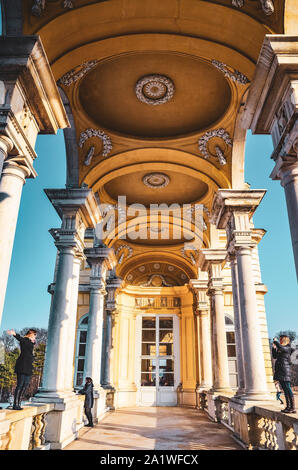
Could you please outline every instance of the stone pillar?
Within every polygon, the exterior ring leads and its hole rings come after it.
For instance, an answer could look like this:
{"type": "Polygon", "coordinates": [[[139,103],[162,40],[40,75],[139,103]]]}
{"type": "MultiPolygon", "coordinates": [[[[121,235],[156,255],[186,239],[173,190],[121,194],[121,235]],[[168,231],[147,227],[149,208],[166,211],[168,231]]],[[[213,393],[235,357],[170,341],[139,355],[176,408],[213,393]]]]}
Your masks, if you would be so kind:
{"type": "Polygon", "coordinates": [[[245,386],[244,379],[243,351],[243,347],[241,321],[240,308],[239,293],[238,274],[238,270],[237,263],[235,255],[229,254],[229,258],[231,270],[233,299],[234,321],[235,338],[236,346],[237,367],[238,379],[238,386],[237,395],[240,396],[244,391],[245,386]]]}
{"type": "Polygon", "coordinates": [[[1,321],[14,238],[23,184],[27,177],[35,177],[36,173],[33,166],[36,155],[34,149],[37,135],[40,131],[44,134],[55,134],[59,128],[63,128],[69,125],[63,105],[43,47],[39,39],[35,36],[22,36],[18,37],[6,36],[0,36],[0,171],[1,182],[0,188],[0,321],[1,321]]]}
{"type": "Polygon", "coordinates": [[[198,386],[199,391],[211,389],[213,383],[212,378],[212,351],[211,342],[210,319],[210,308],[207,297],[208,282],[206,280],[197,280],[191,280],[190,284],[195,293],[197,302],[196,309],[196,313],[198,337],[198,353],[200,357],[200,374],[201,380],[198,386]]]}
{"type": "Polygon", "coordinates": [[[117,277],[114,270],[112,270],[109,275],[107,281],[106,288],[107,292],[106,307],[106,325],[104,346],[104,350],[103,379],[102,384],[103,388],[108,389],[113,388],[111,381],[111,376],[110,372],[111,366],[111,358],[112,336],[112,317],[115,312],[116,308],[116,290],[120,287],[122,283],[122,279],[117,277]]]}
{"type": "Polygon", "coordinates": [[[226,256],[226,251],[218,249],[206,249],[201,251],[201,269],[208,271],[209,275],[208,290],[207,294],[210,296],[211,311],[212,338],[214,355],[213,360],[214,379],[213,388],[213,392],[222,393],[232,393],[230,385],[226,334],[223,291],[222,265],[226,256]]]}
{"type": "Polygon", "coordinates": [[[290,156],[279,158],[273,171],[270,175],[273,180],[280,180],[281,185],[284,189],[286,200],[291,237],[297,276],[298,280],[298,124],[297,127],[297,137],[293,147],[293,152],[296,151],[296,156],[290,156]]]}
{"type": "Polygon", "coordinates": [[[72,375],[74,355],[74,349],[80,265],[80,260],[83,256],[85,228],[93,223],[93,218],[97,216],[94,211],[95,199],[91,190],[78,188],[78,189],[45,190],[47,195],[62,219],[61,229],[54,229],[50,231],[55,240],[55,244],[59,251],[58,264],[49,320],[48,338],[42,386],[35,398],[38,401],[46,401],[53,398],[56,402],[73,394],[73,379],[72,375]]]}
{"type": "Polygon", "coordinates": [[[9,271],[17,222],[21,196],[26,177],[30,174],[28,168],[24,165],[19,164],[15,159],[9,159],[5,161],[2,176],[0,183],[0,262],[0,322],[2,315],[9,271]]]}
{"type": "Polygon", "coordinates": [[[285,192],[297,277],[298,279],[298,118],[298,66],[297,62],[298,52],[298,45],[297,36],[283,35],[267,35],[264,40],[258,60],[253,81],[250,87],[243,117],[243,127],[251,129],[253,134],[271,134],[274,148],[271,158],[275,161],[275,166],[270,176],[274,180],[280,180],[285,192]]]}
{"type": "Polygon", "coordinates": [[[239,289],[234,291],[239,295],[239,306],[243,359],[245,389],[242,398],[249,400],[262,400],[271,399],[267,387],[265,362],[261,336],[261,328],[258,316],[256,294],[252,265],[251,250],[257,244],[253,239],[252,225],[250,220],[254,212],[260,203],[265,193],[265,190],[238,190],[220,189],[216,194],[213,202],[212,219],[220,230],[226,227],[227,237],[227,248],[228,252],[236,255],[237,267],[237,277],[234,282],[234,286],[238,283],[239,289]]]}

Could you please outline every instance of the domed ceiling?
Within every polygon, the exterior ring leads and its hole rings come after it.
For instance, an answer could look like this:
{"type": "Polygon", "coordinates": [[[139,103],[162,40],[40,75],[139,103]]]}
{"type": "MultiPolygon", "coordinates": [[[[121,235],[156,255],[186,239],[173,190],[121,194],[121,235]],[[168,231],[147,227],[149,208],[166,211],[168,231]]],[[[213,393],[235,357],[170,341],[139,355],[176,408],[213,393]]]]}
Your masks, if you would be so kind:
{"type": "Polygon", "coordinates": [[[222,73],[205,61],[193,56],[184,54],[155,52],[145,52],[124,54],[102,61],[81,80],[79,91],[79,100],[85,112],[89,116],[101,127],[119,133],[135,137],[152,138],[168,138],[192,133],[205,128],[219,120],[227,109],[231,100],[231,92],[227,81],[222,73]]]}

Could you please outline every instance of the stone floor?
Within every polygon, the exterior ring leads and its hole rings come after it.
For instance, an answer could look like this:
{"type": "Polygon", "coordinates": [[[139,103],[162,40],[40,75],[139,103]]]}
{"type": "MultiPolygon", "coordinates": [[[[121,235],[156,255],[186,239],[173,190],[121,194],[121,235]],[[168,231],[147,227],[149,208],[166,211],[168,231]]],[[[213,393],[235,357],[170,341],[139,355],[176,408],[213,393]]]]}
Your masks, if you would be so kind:
{"type": "Polygon", "coordinates": [[[123,408],[110,413],[99,423],[93,428],[85,428],[80,434],[79,439],[68,445],[64,450],[146,450],[150,449],[167,450],[240,450],[241,448],[233,439],[230,431],[220,424],[211,422],[203,412],[193,409],[174,407],[153,407],[147,408],[140,407],[136,408],[123,408]]]}

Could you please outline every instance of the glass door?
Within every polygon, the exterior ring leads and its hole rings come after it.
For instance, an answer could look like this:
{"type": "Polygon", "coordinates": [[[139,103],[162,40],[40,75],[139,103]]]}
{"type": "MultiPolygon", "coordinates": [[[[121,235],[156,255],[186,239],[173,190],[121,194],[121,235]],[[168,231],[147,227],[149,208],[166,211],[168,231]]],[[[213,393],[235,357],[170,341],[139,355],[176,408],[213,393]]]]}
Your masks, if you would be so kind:
{"type": "Polygon", "coordinates": [[[150,406],[175,406],[177,403],[177,397],[175,383],[175,350],[179,343],[179,337],[177,338],[177,333],[176,328],[178,319],[174,316],[167,315],[143,315],[141,318],[141,337],[140,378],[139,382],[141,399],[139,404],[150,406]]]}

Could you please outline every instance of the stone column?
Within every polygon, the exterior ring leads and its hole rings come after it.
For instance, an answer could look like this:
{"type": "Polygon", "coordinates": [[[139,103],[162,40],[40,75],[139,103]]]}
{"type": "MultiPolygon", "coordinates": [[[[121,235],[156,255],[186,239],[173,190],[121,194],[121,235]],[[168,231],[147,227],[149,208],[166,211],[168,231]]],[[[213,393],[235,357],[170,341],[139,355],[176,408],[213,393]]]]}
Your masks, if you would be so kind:
{"type": "Polygon", "coordinates": [[[104,297],[106,293],[105,286],[106,273],[109,267],[109,257],[112,252],[113,251],[103,245],[92,248],[85,249],[85,253],[88,263],[91,268],[90,283],[90,302],[87,339],[85,360],[84,377],[90,376],[93,380],[95,390],[99,390],[101,387],[101,373],[103,320],[104,308],[104,297]]]}
{"type": "Polygon", "coordinates": [[[104,360],[103,369],[103,379],[102,384],[103,388],[109,389],[113,388],[111,381],[111,377],[110,373],[111,363],[112,331],[112,317],[115,312],[116,308],[116,290],[120,287],[122,283],[122,279],[117,277],[113,269],[109,274],[107,281],[106,288],[107,292],[106,307],[106,325],[105,336],[103,360],[104,360]]]}
{"type": "Polygon", "coordinates": [[[198,390],[207,390],[211,388],[213,383],[212,378],[212,351],[211,342],[210,319],[210,308],[207,297],[208,281],[198,279],[196,280],[191,280],[190,284],[195,293],[197,302],[196,309],[196,313],[198,337],[198,353],[200,357],[200,372],[201,380],[198,386],[198,390]]]}
{"type": "Polygon", "coordinates": [[[211,306],[211,315],[212,333],[213,349],[214,353],[213,362],[214,378],[213,391],[220,393],[231,393],[232,391],[230,386],[226,334],[223,290],[222,265],[226,256],[226,251],[218,249],[206,249],[201,251],[201,270],[207,270],[209,274],[208,290],[207,294],[210,296],[211,306]]]}
{"type": "Polygon", "coordinates": [[[11,259],[16,228],[20,203],[23,186],[26,178],[29,174],[28,168],[24,165],[20,164],[14,159],[7,159],[4,164],[0,185],[0,230],[1,234],[0,239],[0,315],[0,322],[2,316],[11,259]]]}
{"type": "Polygon", "coordinates": [[[44,134],[55,134],[59,128],[63,128],[69,125],[60,96],[43,47],[39,39],[35,36],[24,36],[16,37],[1,35],[0,40],[0,110],[1,114],[0,127],[0,227],[0,317],[1,321],[14,238],[23,184],[27,177],[35,177],[36,173],[33,166],[36,154],[34,149],[37,135],[40,131],[44,134]]]}
{"type": "Polygon", "coordinates": [[[244,381],[243,349],[242,333],[241,322],[240,307],[239,296],[238,271],[237,263],[235,254],[229,254],[229,258],[231,270],[233,299],[234,321],[235,338],[236,346],[237,367],[238,379],[238,386],[237,395],[240,396],[244,391],[245,386],[244,381]]]}
{"type": "Polygon", "coordinates": [[[213,202],[212,219],[219,229],[226,228],[227,236],[227,250],[231,253],[235,253],[237,264],[237,277],[233,283],[238,285],[239,305],[243,359],[244,379],[245,385],[243,399],[252,400],[262,400],[271,399],[267,387],[264,354],[257,308],[256,291],[252,269],[251,249],[257,244],[252,237],[252,225],[250,220],[254,212],[260,203],[265,193],[265,190],[236,190],[220,189],[216,194],[213,202]]]}
{"type": "Polygon", "coordinates": [[[251,252],[251,247],[243,246],[237,248],[236,252],[238,269],[239,294],[242,332],[242,340],[245,380],[245,399],[262,399],[267,397],[267,385],[263,351],[260,331],[260,327],[257,316],[257,310],[256,293],[252,271],[251,252]]]}
{"type": "Polygon", "coordinates": [[[283,35],[267,35],[264,39],[258,60],[253,80],[251,84],[245,106],[242,125],[246,128],[251,129],[253,134],[271,134],[274,148],[270,158],[275,161],[275,166],[270,176],[274,180],[279,180],[284,188],[286,198],[297,277],[298,279],[298,118],[298,66],[297,62],[298,52],[298,45],[297,36],[283,35]]]}
{"type": "Polygon", "coordinates": [[[48,338],[42,386],[35,397],[36,401],[47,401],[53,399],[57,401],[63,400],[73,394],[73,379],[72,375],[73,367],[78,292],[80,268],[80,259],[83,255],[85,227],[92,224],[91,214],[95,215],[92,210],[95,199],[91,190],[78,188],[78,189],[45,190],[47,195],[62,219],[61,229],[54,229],[50,231],[55,240],[55,244],[59,251],[58,264],[50,312],[48,332],[48,338]]]}
{"type": "Polygon", "coordinates": [[[285,193],[289,222],[291,235],[293,251],[296,269],[297,278],[298,280],[298,128],[297,131],[297,138],[292,150],[296,152],[296,156],[290,156],[279,158],[273,171],[270,176],[275,180],[280,180],[281,185],[284,189],[285,193]]]}

